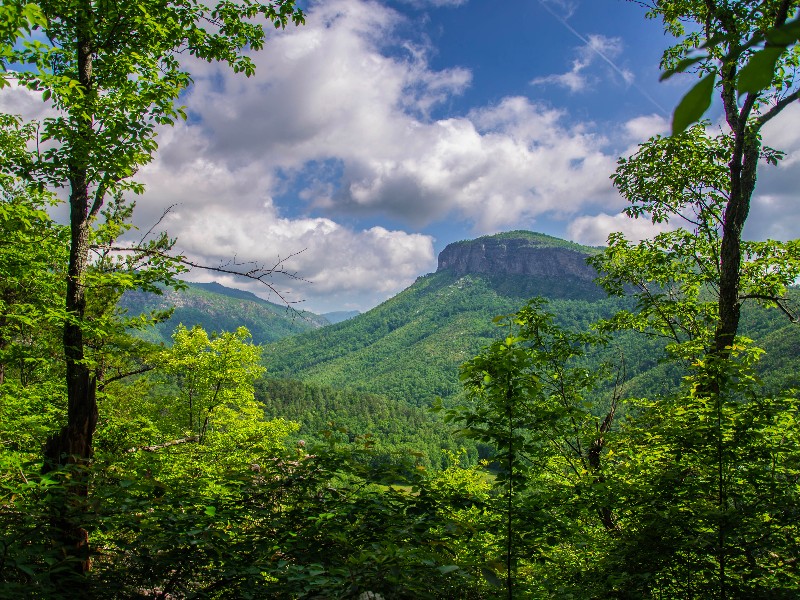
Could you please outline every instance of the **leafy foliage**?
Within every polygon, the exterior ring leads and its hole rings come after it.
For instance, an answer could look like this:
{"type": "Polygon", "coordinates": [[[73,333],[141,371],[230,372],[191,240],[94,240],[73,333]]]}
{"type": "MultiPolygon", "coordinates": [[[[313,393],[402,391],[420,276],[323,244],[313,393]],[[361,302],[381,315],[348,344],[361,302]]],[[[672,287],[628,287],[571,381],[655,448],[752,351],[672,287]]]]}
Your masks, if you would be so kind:
{"type": "Polygon", "coordinates": [[[171,311],[168,317],[157,323],[154,327],[139,331],[136,335],[155,343],[171,344],[171,334],[181,323],[189,329],[197,325],[209,332],[232,332],[242,325],[249,330],[256,344],[266,344],[285,337],[312,330],[327,324],[326,320],[316,315],[303,311],[294,311],[259,298],[253,294],[215,284],[204,284],[186,283],[181,290],[158,290],[159,293],[147,293],[135,290],[127,291],[120,300],[119,307],[135,315],[157,311],[171,311]]]}
{"type": "MultiPolygon", "coordinates": [[[[255,398],[263,407],[265,414],[282,417],[301,424],[297,436],[307,444],[321,443],[331,438],[346,440],[362,439],[372,449],[369,458],[371,466],[389,471],[418,466],[439,469],[444,461],[443,450],[457,451],[460,445],[443,424],[428,411],[387,397],[366,393],[301,383],[293,380],[263,378],[256,382],[255,398]]],[[[471,452],[464,460],[477,463],[477,450],[473,447],[471,452]]]]}

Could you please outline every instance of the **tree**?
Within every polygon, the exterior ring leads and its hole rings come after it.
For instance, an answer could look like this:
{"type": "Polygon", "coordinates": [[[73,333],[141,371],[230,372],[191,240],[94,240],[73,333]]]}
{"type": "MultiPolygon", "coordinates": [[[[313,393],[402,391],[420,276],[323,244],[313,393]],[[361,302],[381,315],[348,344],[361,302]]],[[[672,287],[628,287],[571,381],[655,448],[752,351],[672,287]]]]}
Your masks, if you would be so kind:
{"type": "Polygon", "coordinates": [[[612,329],[633,329],[664,338],[669,356],[683,365],[684,382],[668,393],[635,401],[619,438],[617,494],[622,498],[621,533],[607,561],[600,563],[599,573],[619,571],[625,575],[609,583],[609,597],[792,597],[796,595],[794,558],[797,552],[792,517],[797,501],[794,480],[798,457],[796,400],[793,393],[764,394],[752,370],[760,352],[738,334],[742,306],[750,300],[778,308],[796,321],[786,292],[800,274],[800,242],[743,241],[742,233],[755,187],[758,161],[777,164],[783,153],[762,145],[759,130],[799,96],[794,77],[798,61],[797,47],[772,48],[774,70],[765,86],[743,86],[744,64],[754,52],[746,41],[786,22],[799,4],[787,2],[652,2],[650,16],[662,16],[670,33],[682,35],[685,20],[699,27],[664,55],[663,66],[677,66],[704,40],[717,40],[696,63],[710,91],[717,79],[729,130],[712,138],[703,123],[669,138],[656,137],[641,145],[632,157],[620,160],[613,181],[628,202],[627,215],[685,226],[632,245],[620,234],[610,235],[608,251],[593,259],[607,290],[620,296],[632,291],[638,304],[603,324],[612,329]]]}
{"type": "MultiPolygon", "coordinates": [[[[660,336],[676,350],[675,355],[692,360],[697,357],[679,350],[681,343],[697,341],[703,353],[716,353],[721,320],[722,284],[724,269],[723,249],[726,233],[726,215],[732,195],[729,190],[729,166],[736,142],[732,135],[709,136],[702,123],[679,135],[668,137],[657,136],[642,144],[634,155],[619,160],[617,172],[611,177],[619,191],[631,204],[624,210],[630,218],[647,218],[656,223],[684,225],[633,245],[620,234],[611,234],[607,250],[589,260],[602,275],[598,282],[612,295],[633,294],[637,301],[635,310],[619,312],[606,326],[615,329],[632,329],[660,336]]],[[[800,241],[755,241],[739,240],[739,251],[743,258],[737,268],[737,303],[758,302],[777,307],[794,319],[794,313],[785,293],[800,274],[800,241]]],[[[764,147],[760,154],[774,164],[781,153],[764,147]]]]}
{"type": "Polygon", "coordinates": [[[0,60],[4,73],[3,84],[13,82],[42,93],[43,100],[51,102],[59,115],[43,121],[35,151],[18,153],[22,159],[12,165],[18,175],[39,185],[69,190],[70,236],[63,336],[68,404],[66,426],[50,438],[45,451],[45,469],[91,457],[92,439],[97,423],[97,378],[86,349],[87,297],[92,231],[108,198],[142,191],[142,186],[132,179],[138,168],[150,161],[156,149],[156,126],[169,125],[185,114],[175,101],[193,80],[180,59],[184,55],[227,63],[234,71],[252,75],[255,66],[245,51],[261,49],[265,38],[263,18],[277,27],[303,22],[303,14],[293,0],[267,2],[221,0],[212,6],[199,2],[118,2],[103,0],[46,0],[36,3],[14,0],[4,3],[3,12],[8,19],[1,33],[0,60]]]}
{"type": "Polygon", "coordinates": [[[616,534],[618,526],[606,494],[605,458],[608,454],[607,439],[614,422],[618,399],[615,393],[603,402],[596,389],[610,374],[608,364],[590,370],[583,361],[588,349],[607,344],[606,336],[593,332],[572,332],[555,324],[543,298],[535,298],[515,313],[494,320],[509,331],[506,337],[487,346],[479,355],[462,365],[461,379],[471,404],[448,410],[445,419],[461,425],[461,433],[495,447],[493,461],[498,473],[495,484],[502,496],[495,509],[503,515],[503,548],[497,551],[503,558],[506,574],[505,583],[507,598],[523,595],[549,596],[569,586],[570,580],[582,567],[577,555],[605,537],[616,534]],[[518,578],[519,563],[526,564],[528,573],[535,562],[545,562],[539,578],[518,578]]]}
{"type": "Polygon", "coordinates": [[[177,423],[179,428],[195,441],[203,442],[218,413],[225,413],[226,407],[241,410],[237,405],[249,405],[253,400],[253,386],[255,379],[266,370],[259,365],[261,351],[259,347],[253,345],[248,331],[241,326],[236,332],[228,332],[210,338],[202,328],[196,327],[190,330],[180,325],[173,335],[173,346],[163,352],[159,360],[161,372],[175,378],[180,393],[177,404],[162,410],[170,413],[170,420],[177,423]]]}
{"type": "MultiPolygon", "coordinates": [[[[143,191],[132,178],[139,167],[150,161],[156,148],[155,126],[171,124],[184,113],[174,102],[192,79],[179,60],[181,52],[209,61],[225,61],[236,71],[251,75],[255,67],[244,51],[261,49],[265,36],[263,25],[254,19],[264,17],[279,27],[302,22],[303,13],[289,0],[264,3],[223,1],[210,7],[202,3],[129,3],[55,0],[37,3],[45,20],[40,22],[41,34],[23,37],[15,49],[4,48],[3,67],[9,78],[33,90],[41,91],[45,101],[50,100],[61,115],[43,121],[40,140],[47,149],[33,154],[25,165],[16,165],[27,176],[45,185],[69,188],[71,242],[65,303],[70,316],[64,327],[69,415],[67,427],[50,441],[46,454],[49,462],[59,465],[65,457],[88,458],[91,454],[91,441],[97,418],[96,383],[85,355],[83,325],[87,301],[85,279],[89,264],[90,232],[109,194],[143,191]],[[8,71],[18,64],[22,70],[8,71]],[[40,41],[42,34],[49,42],[40,41]]],[[[8,4],[24,14],[28,3],[14,2],[8,4]]]]}
{"type": "MultiPolygon", "coordinates": [[[[739,74],[737,85],[738,93],[763,92],[771,87],[776,64],[785,50],[800,41],[800,17],[794,20],[769,29],[764,32],[757,32],[744,44],[730,50],[728,59],[739,57],[752,49],[757,48],[749,57],[739,74]]],[[[684,96],[674,112],[672,128],[673,135],[683,133],[687,127],[700,120],[711,104],[716,76],[706,76],[699,82],[684,96]]],[[[679,72],[684,72],[699,62],[709,59],[709,54],[702,54],[681,60],[674,68],[669,69],[662,74],[661,80],[665,80],[679,72]]],[[[728,34],[709,39],[701,45],[699,49],[714,48],[734,37],[728,34]]]]}
{"type": "Polygon", "coordinates": [[[694,65],[703,78],[701,92],[717,84],[731,138],[725,190],[727,196],[721,213],[718,311],[713,352],[725,357],[733,346],[741,315],[742,231],[747,219],[756,182],[758,161],[764,156],[760,134],[762,127],[800,97],[800,87],[795,77],[800,58],[800,50],[788,40],[786,45],[777,44],[777,39],[770,40],[771,32],[786,25],[797,12],[800,3],[796,0],[720,0],[702,1],[654,0],[641,3],[649,8],[648,18],[663,18],[666,32],[683,39],[663,53],[662,69],[687,69],[687,59],[697,60],[694,65]],[[742,81],[748,74],[745,65],[752,60],[750,70],[765,71],[764,65],[773,69],[754,83],[742,81]],[[752,40],[767,38],[767,46],[758,53],[752,40]],[[691,55],[705,43],[706,53],[697,58],[691,55]]]}
{"type": "Polygon", "coordinates": [[[606,582],[602,598],[796,598],[799,590],[797,556],[800,551],[797,509],[800,499],[796,485],[800,463],[800,433],[797,396],[791,391],[774,395],[764,394],[752,369],[761,352],[740,340],[726,359],[710,355],[691,364],[680,387],[672,393],[633,400],[616,436],[615,455],[610,471],[620,529],[607,554],[588,569],[588,579],[606,582]]]}

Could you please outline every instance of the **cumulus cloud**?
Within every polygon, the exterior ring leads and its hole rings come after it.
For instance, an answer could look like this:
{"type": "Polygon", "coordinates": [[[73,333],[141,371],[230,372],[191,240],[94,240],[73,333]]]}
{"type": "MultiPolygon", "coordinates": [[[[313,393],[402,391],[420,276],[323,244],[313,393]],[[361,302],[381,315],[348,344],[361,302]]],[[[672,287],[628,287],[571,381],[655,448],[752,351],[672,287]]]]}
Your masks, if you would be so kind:
{"type": "Polygon", "coordinates": [[[586,245],[605,245],[609,234],[613,232],[621,232],[630,240],[636,242],[653,237],[659,233],[670,230],[668,224],[653,224],[650,220],[641,218],[637,219],[629,217],[623,213],[612,215],[601,213],[593,216],[584,215],[575,219],[568,225],[568,238],[586,245]]]}
{"type": "Polygon", "coordinates": [[[591,88],[596,76],[590,72],[590,68],[598,62],[604,62],[611,67],[613,72],[622,78],[625,84],[629,85],[634,82],[634,75],[630,70],[617,66],[614,60],[622,53],[622,39],[615,37],[609,37],[597,34],[591,34],[585,38],[585,43],[576,49],[576,55],[572,62],[572,66],[570,70],[564,73],[537,77],[531,80],[531,85],[543,85],[552,84],[564,87],[573,93],[581,92],[591,88]]]}
{"type": "Polygon", "coordinates": [[[407,40],[393,40],[394,32],[403,17],[383,6],[358,0],[337,0],[315,5],[304,28],[288,31],[272,41],[268,50],[255,56],[258,67],[256,78],[248,81],[221,70],[201,69],[187,103],[204,130],[205,147],[187,151],[197,142],[181,143],[178,153],[200,153],[233,171],[256,158],[264,173],[300,174],[308,181],[300,196],[308,201],[308,209],[334,216],[387,215],[417,228],[450,216],[472,223],[477,234],[513,225],[531,226],[538,215],[553,211],[563,215],[577,212],[585,203],[600,202],[612,194],[607,178],[614,159],[604,152],[606,139],[566,122],[564,113],[536,105],[524,98],[507,98],[496,105],[477,109],[465,116],[433,121],[425,117],[433,106],[463,91],[471,82],[470,72],[459,67],[433,71],[428,65],[424,48],[409,48],[407,40]],[[336,161],[339,173],[331,180],[329,161],[336,161]]]}
{"type": "Polygon", "coordinates": [[[656,114],[651,114],[632,118],[624,124],[624,132],[626,140],[635,144],[644,142],[656,135],[668,135],[670,131],[671,125],[670,120],[662,115],[656,114]]]}
{"type": "MultiPolygon", "coordinates": [[[[232,259],[269,263],[303,249],[286,265],[314,285],[285,282],[290,293],[307,298],[310,308],[325,310],[345,304],[361,308],[410,284],[417,274],[435,268],[432,237],[375,224],[393,222],[417,229],[445,219],[467,223],[476,235],[513,227],[534,227],[539,216],[571,217],[589,206],[617,202],[608,180],[615,158],[606,148],[608,140],[582,126],[570,123],[564,113],[515,96],[452,118],[431,120],[431,110],[464,91],[471,83],[471,72],[464,68],[432,69],[428,63],[429,47],[398,35],[405,17],[382,4],[368,0],[329,0],[310,5],[306,26],[276,32],[263,52],[253,54],[257,75],[248,79],[216,65],[193,60],[190,66],[195,83],[184,97],[190,121],[161,131],[156,159],[137,174],[148,190],[138,203],[135,222],[144,230],[158,220],[166,206],[176,205],[163,223],[186,253],[211,265],[232,259]]],[[[25,107],[33,100],[2,95],[6,104],[25,107]]],[[[598,37],[593,43],[604,48],[609,45],[598,37]]]]}
{"type": "MultiPolygon", "coordinates": [[[[278,217],[269,208],[243,221],[240,214],[219,207],[189,218],[185,224],[180,223],[186,216],[179,211],[169,217],[168,227],[181,229],[181,250],[212,267],[226,254],[238,265],[256,264],[269,266],[279,261],[281,269],[296,274],[305,281],[277,276],[272,282],[286,300],[306,300],[309,309],[321,312],[345,307],[363,310],[408,286],[418,274],[435,268],[432,237],[389,230],[377,226],[364,230],[352,230],[325,218],[285,219],[278,217]]],[[[269,295],[261,284],[227,278],[235,287],[244,287],[273,301],[279,301],[278,297],[269,295]]],[[[206,280],[209,274],[200,270],[191,274],[195,280],[206,280]]]]}
{"type": "Polygon", "coordinates": [[[763,136],[764,144],[787,153],[777,166],[766,165],[762,163],[750,213],[744,234],[751,239],[770,239],[791,240],[800,238],[800,204],[798,200],[798,181],[800,166],[800,103],[795,102],[784,110],[764,127],[763,136]]]}
{"type": "MultiPolygon", "coordinates": [[[[800,162],[800,104],[792,104],[764,127],[763,134],[765,144],[787,153],[777,167],[762,163],[759,168],[759,176],[744,234],[747,239],[773,239],[786,240],[797,239],[800,231],[800,206],[797,201],[798,166],[800,162]]],[[[566,232],[570,239],[592,245],[604,244],[610,232],[622,231],[629,239],[637,241],[667,230],[668,226],[664,224],[654,225],[647,219],[631,219],[622,213],[611,215],[604,212],[596,215],[583,215],[571,220],[566,232]]],[[[624,154],[629,155],[636,151],[636,144],[658,134],[667,135],[670,127],[668,120],[658,115],[643,115],[630,120],[623,125],[618,140],[632,143],[624,154]]],[[[617,204],[625,204],[620,199],[617,204]]]]}
{"type": "Polygon", "coordinates": [[[25,120],[35,120],[40,121],[47,117],[51,117],[55,115],[53,111],[51,102],[42,102],[42,93],[33,91],[25,87],[12,84],[5,88],[0,95],[0,112],[20,116],[25,120]]]}
{"type": "MultiPolygon", "coordinates": [[[[207,142],[193,127],[181,125],[162,134],[160,158],[141,170],[140,179],[147,187],[146,196],[137,208],[136,220],[142,230],[162,218],[163,207],[173,205],[160,224],[179,240],[177,249],[197,263],[246,270],[256,265],[269,267],[277,263],[286,271],[297,275],[298,279],[276,276],[272,281],[283,297],[291,301],[303,300],[307,309],[319,312],[348,308],[363,310],[408,286],[418,274],[436,268],[431,236],[377,227],[362,229],[343,226],[328,218],[283,217],[268,191],[279,186],[273,174],[259,160],[234,165],[208,159],[207,142]]],[[[281,301],[261,284],[197,269],[188,275],[190,280],[205,281],[212,278],[226,284],[247,289],[272,301],[281,301]]]]}

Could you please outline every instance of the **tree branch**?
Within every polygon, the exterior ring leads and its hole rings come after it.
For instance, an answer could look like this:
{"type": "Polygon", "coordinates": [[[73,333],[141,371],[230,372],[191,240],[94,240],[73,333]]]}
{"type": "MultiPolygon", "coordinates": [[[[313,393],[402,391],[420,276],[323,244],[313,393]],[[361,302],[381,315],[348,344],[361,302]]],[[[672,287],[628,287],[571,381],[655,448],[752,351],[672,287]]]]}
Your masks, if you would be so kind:
{"type": "Polygon", "coordinates": [[[172,446],[199,441],[199,436],[189,436],[189,437],[173,440],[160,444],[141,447],[137,447],[131,448],[125,451],[127,453],[134,453],[139,451],[154,452],[172,446]]]}
{"type": "Polygon", "coordinates": [[[791,103],[800,99],[800,88],[791,94],[778,101],[770,110],[760,116],[756,119],[759,129],[765,124],[780,113],[785,108],[791,103]]]}
{"type": "Polygon", "coordinates": [[[98,383],[98,390],[103,391],[105,388],[105,386],[113,382],[135,375],[141,374],[152,370],[156,367],[150,366],[146,366],[139,369],[132,371],[124,373],[120,373],[112,377],[106,379],[98,383]]]}
{"type": "Polygon", "coordinates": [[[795,323],[800,322],[800,316],[797,314],[792,312],[784,303],[788,300],[785,298],[776,297],[762,294],[747,294],[739,297],[740,300],[755,299],[774,302],[779,309],[789,318],[790,322],[795,323]]]}
{"type": "Polygon", "coordinates": [[[112,252],[133,252],[166,259],[188,267],[214,272],[238,276],[262,283],[273,293],[289,308],[296,311],[291,305],[301,301],[291,301],[267,279],[273,276],[281,275],[297,281],[311,283],[310,281],[284,268],[283,263],[305,251],[303,250],[292,253],[284,258],[278,258],[272,267],[265,268],[253,262],[237,263],[235,257],[230,261],[217,267],[200,264],[181,255],[175,256],[154,248],[145,248],[137,246],[98,245],[94,248],[112,252]],[[232,265],[234,267],[239,266],[254,265],[250,270],[240,270],[228,267],[232,265]]]}

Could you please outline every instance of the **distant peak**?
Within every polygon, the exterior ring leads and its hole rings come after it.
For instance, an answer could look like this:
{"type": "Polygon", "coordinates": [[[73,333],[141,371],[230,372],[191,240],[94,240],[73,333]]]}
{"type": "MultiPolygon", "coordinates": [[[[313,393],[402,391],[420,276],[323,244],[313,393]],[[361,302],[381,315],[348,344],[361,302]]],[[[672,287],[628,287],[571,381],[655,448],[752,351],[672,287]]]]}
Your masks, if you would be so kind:
{"type": "Polygon", "coordinates": [[[437,272],[448,270],[458,275],[471,274],[509,274],[548,277],[570,277],[586,281],[593,281],[597,276],[596,271],[586,263],[586,258],[591,255],[597,253],[597,249],[585,246],[543,234],[527,231],[517,230],[449,244],[439,255],[437,272]]]}

